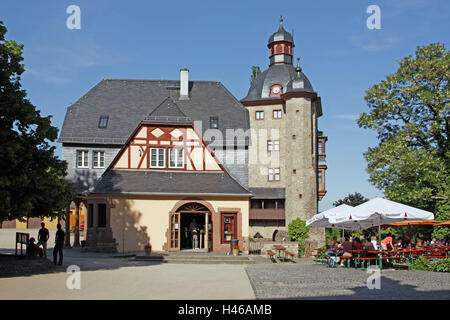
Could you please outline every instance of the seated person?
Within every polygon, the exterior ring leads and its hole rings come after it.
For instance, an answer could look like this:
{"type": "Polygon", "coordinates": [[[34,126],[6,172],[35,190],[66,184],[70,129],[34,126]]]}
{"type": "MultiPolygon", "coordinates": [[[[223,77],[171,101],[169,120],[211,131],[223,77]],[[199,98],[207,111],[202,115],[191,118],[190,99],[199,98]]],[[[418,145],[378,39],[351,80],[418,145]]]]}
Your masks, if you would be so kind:
{"type": "Polygon", "coordinates": [[[405,248],[403,249],[409,248],[409,246],[410,242],[408,237],[404,236],[402,239],[401,244],[401,248],[405,248]]]}
{"type": "Polygon", "coordinates": [[[375,249],[372,242],[365,239],[362,240],[363,250],[365,251],[364,254],[365,257],[375,257],[376,255],[375,253],[371,253],[368,251],[375,251],[375,249]]]}
{"type": "Polygon", "coordinates": [[[370,241],[372,244],[374,248],[374,250],[378,250],[378,245],[376,236],[372,236],[371,239],[371,241],[370,241]]]}
{"type": "MultiPolygon", "coordinates": [[[[335,236],[328,246],[328,249],[336,249],[337,245],[337,237],[335,236]]],[[[336,251],[334,250],[330,251],[328,251],[327,254],[329,257],[332,256],[336,256],[336,251]]]]}
{"type": "Polygon", "coordinates": [[[332,238],[334,239],[329,243],[328,248],[332,249],[336,248],[338,243],[337,242],[337,238],[336,236],[332,238]]]}
{"type": "Polygon", "coordinates": [[[423,246],[423,240],[421,239],[417,239],[416,249],[417,248],[422,248],[423,246]]]}
{"type": "MultiPolygon", "coordinates": [[[[342,244],[342,254],[340,254],[341,256],[346,257],[352,257],[352,253],[348,251],[351,250],[352,250],[352,243],[349,238],[350,237],[345,237],[345,241],[342,244]]],[[[343,266],[343,261],[341,261],[341,266],[343,266]]],[[[339,257],[339,254],[338,255],[339,257]]]]}
{"type": "Polygon", "coordinates": [[[41,257],[43,257],[43,253],[42,249],[35,244],[35,240],[32,236],[29,240],[29,244],[27,246],[27,251],[26,249],[27,256],[34,257],[35,257],[38,255],[41,257]]]}
{"type": "Polygon", "coordinates": [[[353,249],[356,250],[363,250],[363,246],[360,239],[357,237],[356,237],[353,242],[353,249]]]}

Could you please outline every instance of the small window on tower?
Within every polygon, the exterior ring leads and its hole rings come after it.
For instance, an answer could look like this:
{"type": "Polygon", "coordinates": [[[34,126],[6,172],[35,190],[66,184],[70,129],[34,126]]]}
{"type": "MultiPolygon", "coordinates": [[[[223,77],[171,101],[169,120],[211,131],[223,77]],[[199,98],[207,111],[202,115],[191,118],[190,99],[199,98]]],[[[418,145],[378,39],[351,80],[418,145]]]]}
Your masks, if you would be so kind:
{"type": "Polygon", "coordinates": [[[99,122],[98,125],[99,128],[106,128],[108,123],[109,116],[100,116],[99,122]]]}
{"type": "Polygon", "coordinates": [[[210,117],[210,128],[214,129],[218,129],[219,125],[219,121],[217,116],[213,116],[215,117],[210,117]]]}

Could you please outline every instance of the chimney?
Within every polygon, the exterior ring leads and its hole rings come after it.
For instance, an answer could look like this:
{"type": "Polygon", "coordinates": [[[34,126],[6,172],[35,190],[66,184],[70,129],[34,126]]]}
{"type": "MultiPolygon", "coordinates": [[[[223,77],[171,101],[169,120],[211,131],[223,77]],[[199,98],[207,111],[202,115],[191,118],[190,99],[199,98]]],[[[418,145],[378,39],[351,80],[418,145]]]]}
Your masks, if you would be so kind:
{"type": "Polygon", "coordinates": [[[180,100],[189,100],[189,70],[186,68],[180,70],[180,100]]]}

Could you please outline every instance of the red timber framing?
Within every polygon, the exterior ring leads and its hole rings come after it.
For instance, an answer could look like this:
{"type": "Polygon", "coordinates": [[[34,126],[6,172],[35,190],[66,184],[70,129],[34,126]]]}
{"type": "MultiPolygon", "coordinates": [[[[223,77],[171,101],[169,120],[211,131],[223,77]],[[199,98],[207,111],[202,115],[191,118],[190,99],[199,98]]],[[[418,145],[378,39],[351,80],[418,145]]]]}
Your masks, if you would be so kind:
{"type": "Polygon", "coordinates": [[[222,164],[218,160],[192,125],[188,124],[152,123],[142,122],[135,130],[111,163],[108,169],[156,170],[167,171],[226,171],[222,164]],[[169,167],[169,148],[180,148],[184,149],[183,164],[181,168],[169,167]],[[150,150],[153,148],[159,148],[164,150],[164,167],[151,167],[151,155],[150,150]],[[133,148],[138,150],[139,157],[139,161],[135,161],[133,166],[133,148]],[[119,161],[123,155],[126,155],[127,161],[119,161]],[[210,164],[208,169],[207,158],[209,158],[210,164]],[[195,150],[197,157],[196,159],[193,154],[195,150]],[[201,152],[201,161],[198,159],[201,152]]]}

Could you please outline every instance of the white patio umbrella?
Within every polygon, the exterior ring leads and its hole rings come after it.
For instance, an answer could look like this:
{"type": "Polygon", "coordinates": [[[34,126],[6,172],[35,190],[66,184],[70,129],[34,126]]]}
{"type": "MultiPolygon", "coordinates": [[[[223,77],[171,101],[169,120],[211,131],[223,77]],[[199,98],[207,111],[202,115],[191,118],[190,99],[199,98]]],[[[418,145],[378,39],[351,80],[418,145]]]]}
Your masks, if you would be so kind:
{"type": "Polygon", "coordinates": [[[348,211],[354,207],[344,204],[338,206],[324,211],[315,215],[308,220],[306,222],[306,226],[313,227],[331,227],[331,224],[329,223],[329,219],[336,216],[340,213],[344,213],[348,211]]]}
{"type": "Polygon", "coordinates": [[[424,210],[381,198],[375,198],[351,209],[345,212],[330,218],[329,222],[337,227],[344,226],[353,226],[354,230],[361,229],[365,229],[378,226],[379,236],[379,240],[381,244],[381,240],[380,225],[407,220],[430,220],[434,219],[434,214],[424,210]]]}
{"type": "Polygon", "coordinates": [[[338,218],[341,214],[343,218],[347,212],[354,207],[344,204],[338,206],[324,211],[315,215],[306,221],[306,226],[313,227],[322,227],[329,228],[336,227],[342,229],[342,236],[344,236],[344,230],[354,230],[358,227],[354,224],[346,224],[341,226],[337,226],[329,222],[330,218],[338,218]]]}

